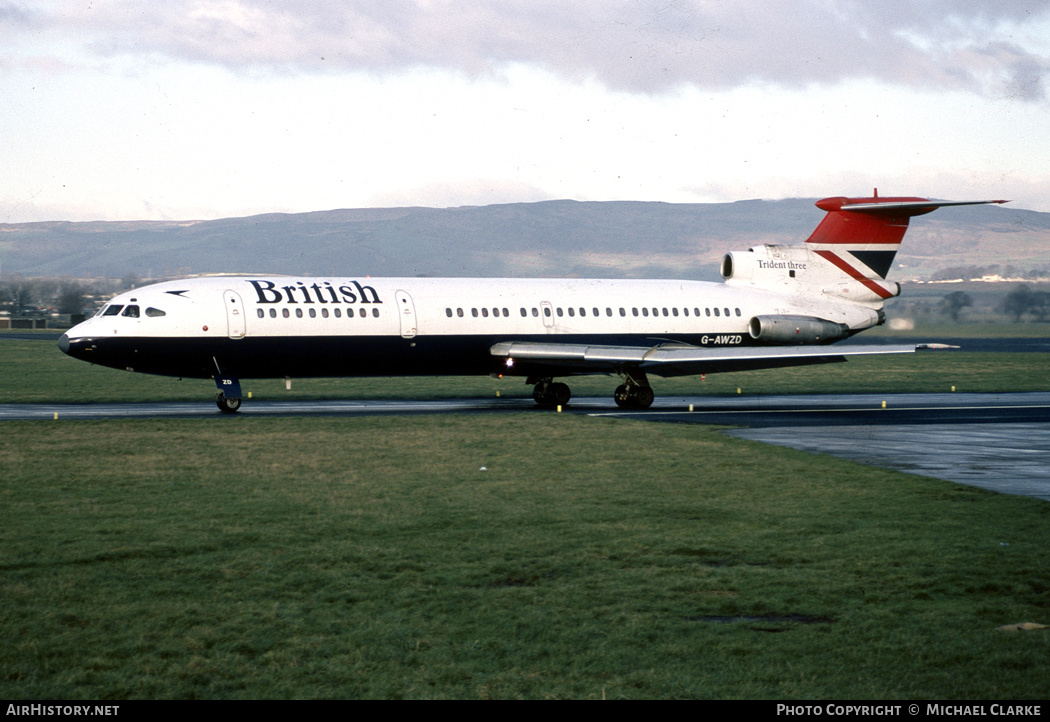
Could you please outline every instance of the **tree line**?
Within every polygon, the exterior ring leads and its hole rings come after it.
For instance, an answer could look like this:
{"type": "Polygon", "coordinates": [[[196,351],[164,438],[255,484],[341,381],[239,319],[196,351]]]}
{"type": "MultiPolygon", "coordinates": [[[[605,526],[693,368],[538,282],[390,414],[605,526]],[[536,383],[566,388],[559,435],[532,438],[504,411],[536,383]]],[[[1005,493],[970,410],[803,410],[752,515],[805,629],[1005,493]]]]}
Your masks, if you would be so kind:
{"type": "Polygon", "coordinates": [[[77,314],[92,310],[106,299],[119,292],[136,286],[139,282],[138,276],[129,276],[119,281],[109,280],[90,280],[63,278],[25,277],[19,274],[8,274],[0,278],[0,304],[13,315],[18,315],[43,310],[65,314],[77,314]]]}
{"type": "MultiPolygon", "coordinates": [[[[1030,316],[1033,321],[1045,322],[1050,314],[1050,292],[1032,289],[1025,283],[1007,293],[995,307],[996,312],[1009,316],[1016,322],[1021,322],[1025,316],[1030,316]]],[[[937,312],[948,317],[953,321],[958,322],[963,311],[974,306],[974,299],[965,291],[955,291],[944,296],[936,307],[937,312]]]]}

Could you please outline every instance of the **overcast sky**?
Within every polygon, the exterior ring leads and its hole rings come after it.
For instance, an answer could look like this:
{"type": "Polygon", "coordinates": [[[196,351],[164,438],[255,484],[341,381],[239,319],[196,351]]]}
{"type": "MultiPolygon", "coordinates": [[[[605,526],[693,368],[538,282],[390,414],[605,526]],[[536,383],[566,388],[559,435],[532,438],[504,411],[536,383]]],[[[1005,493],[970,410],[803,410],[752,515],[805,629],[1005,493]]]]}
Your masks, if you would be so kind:
{"type": "Polygon", "coordinates": [[[405,205],[454,206],[551,199],[703,202],[840,195],[897,194],[956,199],[1011,198],[1014,206],[1050,212],[1050,4],[1043,0],[791,0],[564,0],[318,0],[80,0],[69,2],[0,0],[0,223],[46,220],[202,219],[262,213],[405,205]]]}

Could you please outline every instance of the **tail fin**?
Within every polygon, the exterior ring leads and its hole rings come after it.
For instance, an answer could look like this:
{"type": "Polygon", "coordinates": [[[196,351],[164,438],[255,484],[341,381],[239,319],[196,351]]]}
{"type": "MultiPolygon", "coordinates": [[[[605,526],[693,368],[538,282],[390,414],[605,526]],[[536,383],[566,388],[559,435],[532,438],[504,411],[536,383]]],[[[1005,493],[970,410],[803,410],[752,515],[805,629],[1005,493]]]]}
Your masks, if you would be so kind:
{"type": "Polygon", "coordinates": [[[833,197],[820,200],[815,205],[828,213],[805,243],[811,250],[856,280],[882,280],[886,278],[912,216],[923,215],[943,206],[971,205],[1008,202],[1003,200],[977,201],[939,201],[910,197],[879,197],[876,190],[872,198],[833,197]]]}

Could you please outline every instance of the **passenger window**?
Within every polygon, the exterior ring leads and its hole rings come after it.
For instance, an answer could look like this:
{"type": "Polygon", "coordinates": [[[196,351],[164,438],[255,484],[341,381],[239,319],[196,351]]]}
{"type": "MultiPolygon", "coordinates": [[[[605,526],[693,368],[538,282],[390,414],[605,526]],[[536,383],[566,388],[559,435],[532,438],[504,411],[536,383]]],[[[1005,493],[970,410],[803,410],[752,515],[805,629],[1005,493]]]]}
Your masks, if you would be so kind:
{"type": "Polygon", "coordinates": [[[456,312],[457,316],[458,317],[462,318],[464,315],[463,309],[458,307],[456,312]]]}
{"type": "Polygon", "coordinates": [[[110,305],[103,310],[102,316],[113,316],[118,315],[123,308],[123,305],[110,305]]]}
{"type": "Polygon", "coordinates": [[[367,316],[366,309],[362,308],[360,309],[359,310],[359,315],[361,318],[365,318],[367,316]]]}
{"type": "Polygon", "coordinates": [[[289,318],[290,316],[290,312],[288,308],[284,308],[283,310],[282,308],[282,314],[284,318],[289,318]]]}
{"type": "Polygon", "coordinates": [[[728,317],[730,316],[730,312],[729,308],[725,308],[724,311],[726,317],[728,317]]]}
{"type": "MultiPolygon", "coordinates": [[[[151,307],[148,307],[145,312],[147,317],[161,317],[167,315],[163,310],[151,307]]],[[[260,315],[262,310],[260,308],[260,315]]]]}
{"type": "Polygon", "coordinates": [[[715,317],[719,317],[719,309],[715,307],[714,312],[715,317]]]}
{"type": "Polygon", "coordinates": [[[560,317],[564,316],[563,315],[563,311],[561,307],[557,308],[557,315],[560,317]]]}
{"type": "Polygon", "coordinates": [[[379,309],[373,307],[372,312],[372,316],[378,318],[379,316],[379,309]]]}
{"type": "Polygon", "coordinates": [[[621,307],[620,309],[619,307],[619,313],[621,317],[625,317],[626,316],[626,312],[625,308],[621,307]]]}
{"type": "Polygon", "coordinates": [[[741,310],[738,308],[735,309],[736,315],[738,317],[742,316],[741,315],[741,310]]]}
{"type": "Polygon", "coordinates": [[[637,317],[639,314],[638,308],[634,307],[636,308],[632,308],[632,310],[633,316],[637,317]]]}
{"type": "Polygon", "coordinates": [[[445,313],[446,311],[446,316],[450,318],[454,315],[451,308],[446,308],[445,313]]]}
{"type": "Polygon", "coordinates": [[[582,307],[579,309],[579,313],[581,317],[585,317],[586,315],[586,309],[582,307]]]}
{"type": "Polygon", "coordinates": [[[527,312],[525,308],[523,306],[520,310],[520,313],[523,318],[526,317],[527,317],[527,312]]]}
{"type": "Polygon", "coordinates": [[[575,311],[572,307],[568,307],[568,314],[571,318],[575,316],[575,311]]]}
{"type": "Polygon", "coordinates": [[[328,318],[329,316],[329,312],[327,308],[323,308],[325,309],[322,309],[321,314],[323,318],[328,318]]]}
{"type": "Polygon", "coordinates": [[[676,307],[671,309],[672,310],[672,314],[674,317],[678,317],[679,313],[677,308],[676,307]]]}
{"type": "Polygon", "coordinates": [[[551,316],[551,309],[548,307],[544,307],[544,314],[547,318],[551,316]]]}
{"type": "Polygon", "coordinates": [[[471,308],[471,313],[474,318],[477,318],[479,315],[478,310],[475,308],[471,308]]]}
{"type": "Polygon", "coordinates": [[[316,310],[312,308],[310,309],[309,310],[309,315],[312,319],[316,317],[316,310]]]}
{"type": "MultiPolygon", "coordinates": [[[[260,319],[265,317],[265,311],[260,307],[257,311],[257,315],[260,319]]],[[[147,316],[151,316],[150,310],[151,311],[155,310],[149,307],[146,312],[147,316]]]]}
{"type": "Polygon", "coordinates": [[[509,312],[507,308],[504,308],[502,309],[503,317],[509,317],[509,312]]]}
{"type": "Polygon", "coordinates": [[[482,308],[481,310],[482,316],[487,318],[489,315],[488,309],[486,308],[482,308]]]}
{"type": "Polygon", "coordinates": [[[128,305],[125,309],[121,315],[125,317],[138,318],[140,309],[137,305],[128,305]]]}
{"type": "Polygon", "coordinates": [[[646,306],[642,308],[642,313],[644,317],[648,317],[649,315],[649,310],[646,306]]]}
{"type": "Polygon", "coordinates": [[[269,316],[272,318],[276,318],[277,312],[276,314],[276,309],[272,308],[270,309],[269,310],[269,316]]]}
{"type": "Polygon", "coordinates": [[[663,316],[667,317],[669,315],[668,310],[667,308],[663,308],[662,311],[663,316]]]}
{"type": "Polygon", "coordinates": [[[303,313],[302,309],[298,308],[297,308],[295,312],[297,318],[301,318],[303,317],[303,313]]]}
{"type": "Polygon", "coordinates": [[[341,318],[341,309],[339,308],[335,308],[334,311],[334,316],[337,318],[341,318]]]}

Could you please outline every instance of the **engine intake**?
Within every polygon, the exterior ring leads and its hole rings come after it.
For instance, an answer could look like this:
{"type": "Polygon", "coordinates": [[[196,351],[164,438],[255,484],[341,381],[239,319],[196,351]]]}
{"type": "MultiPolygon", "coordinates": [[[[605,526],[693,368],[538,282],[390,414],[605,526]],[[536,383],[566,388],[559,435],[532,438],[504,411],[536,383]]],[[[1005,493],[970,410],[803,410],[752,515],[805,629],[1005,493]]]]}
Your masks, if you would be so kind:
{"type": "Polygon", "coordinates": [[[752,317],[749,322],[749,333],[753,339],[770,344],[814,344],[829,343],[847,337],[850,331],[848,326],[816,317],[785,315],[752,317]]]}

